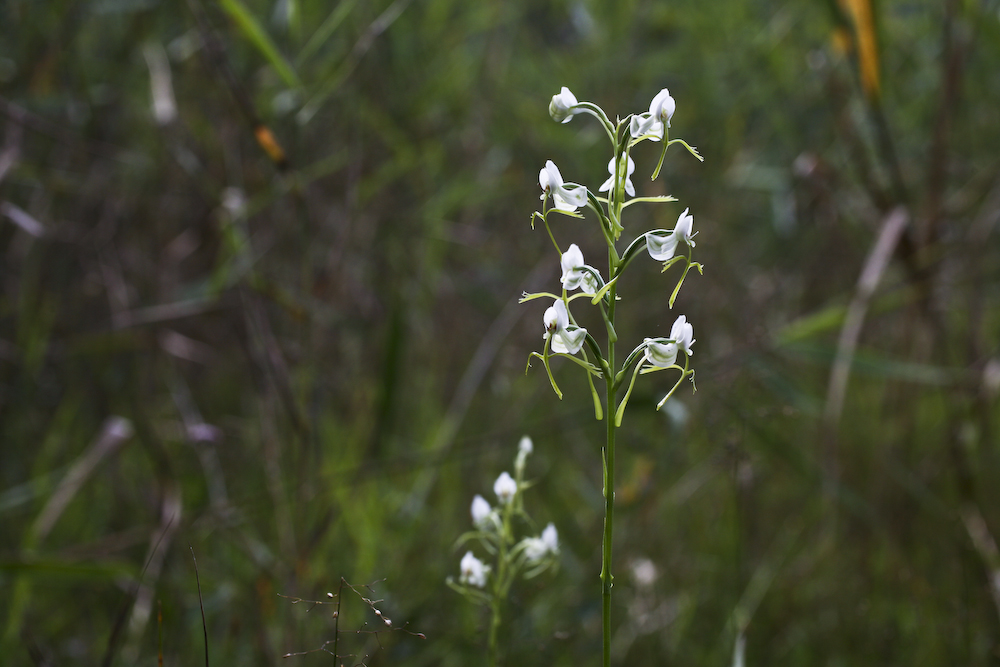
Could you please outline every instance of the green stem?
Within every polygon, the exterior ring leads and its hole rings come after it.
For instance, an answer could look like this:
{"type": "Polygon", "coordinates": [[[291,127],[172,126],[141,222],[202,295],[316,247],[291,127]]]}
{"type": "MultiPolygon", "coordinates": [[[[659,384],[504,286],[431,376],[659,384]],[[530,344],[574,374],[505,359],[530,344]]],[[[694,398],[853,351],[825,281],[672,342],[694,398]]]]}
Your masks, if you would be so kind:
{"type": "Polygon", "coordinates": [[[498,663],[498,632],[500,625],[501,618],[500,601],[498,597],[494,596],[491,602],[492,617],[489,634],[488,655],[488,663],[490,667],[497,667],[498,663]]]}
{"type": "MultiPolygon", "coordinates": [[[[611,594],[613,578],[611,573],[614,502],[615,435],[616,425],[615,420],[609,417],[606,421],[607,427],[607,440],[604,452],[604,477],[605,517],[603,541],[601,578],[602,584],[602,623],[603,645],[603,667],[610,667],[611,631],[611,594]]],[[[615,384],[613,374],[609,373],[605,375],[607,407],[609,414],[615,404],[615,384]]],[[[616,303],[615,294],[616,288],[610,290],[610,303],[606,319],[613,324],[616,303]]],[[[614,342],[609,340],[606,362],[609,368],[614,368],[614,342]]]]}
{"type": "Polygon", "coordinates": [[[497,564],[496,576],[493,582],[493,593],[490,606],[492,614],[488,642],[488,664],[492,667],[498,667],[498,635],[501,622],[502,610],[501,606],[506,596],[508,572],[508,546],[511,539],[511,517],[514,498],[509,503],[503,507],[503,517],[497,564]]]}

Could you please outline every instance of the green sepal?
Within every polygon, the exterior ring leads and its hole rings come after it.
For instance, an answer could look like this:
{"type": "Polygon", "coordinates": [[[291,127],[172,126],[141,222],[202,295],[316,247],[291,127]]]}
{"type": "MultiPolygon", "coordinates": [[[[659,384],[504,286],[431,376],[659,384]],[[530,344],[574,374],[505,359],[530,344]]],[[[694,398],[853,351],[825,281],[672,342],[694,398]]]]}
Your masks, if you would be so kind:
{"type": "Polygon", "coordinates": [[[696,148],[691,146],[681,139],[675,139],[668,142],[668,146],[675,143],[679,143],[683,146],[695,157],[700,161],[704,163],[704,158],[698,152],[696,148]]]}
{"type": "MultiPolygon", "coordinates": [[[[518,302],[519,304],[523,303],[539,298],[547,297],[556,300],[558,300],[560,297],[552,293],[546,292],[532,293],[528,293],[524,292],[518,302]]],[[[572,300],[572,297],[569,299],[572,300]]]]}
{"type": "Polygon", "coordinates": [[[662,196],[639,197],[633,198],[626,202],[622,206],[623,209],[635,203],[661,203],[674,202],[678,201],[676,198],[670,195],[660,195],[662,196]]]}

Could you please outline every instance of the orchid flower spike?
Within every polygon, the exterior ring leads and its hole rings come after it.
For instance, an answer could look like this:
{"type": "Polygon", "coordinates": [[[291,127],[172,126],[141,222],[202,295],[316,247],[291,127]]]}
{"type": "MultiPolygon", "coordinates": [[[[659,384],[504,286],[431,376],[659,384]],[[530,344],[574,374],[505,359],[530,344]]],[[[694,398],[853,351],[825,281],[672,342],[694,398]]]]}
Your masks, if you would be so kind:
{"type": "Polygon", "coordinates": [[[596,294],[601,287],[596,277],[597,270],[585,264],[582,252],[576,244],[571,244],[567,251],[561,255],[560,263],[562,271],[561,283],[568,292],[579,288],[586,294],[596,294]]]}
{"type": "MultiPolygon", "coordinates": [[[[627,165],[625,185],[625,190],[628,195],[634,197],[636,193],[634,186],[631,180],[631,176],[635,170],[635,165],[630,155],[627,159],[627,165]]],[[[600,192],[610,191],[614,185],[615,160],[613,157],[608,164],[608,169],[610,176],[599,188],[600,192]]]]}
{"type": "Polygon", "coordinates": [[[554,206],[561,211],[574,212],[578,208],[585,206],[587,202],[587,190],[584,186],[573,183],[565,183],[558,168],[552,161],[548,160],[545,166],[539,173],[539,184],[543,192],[541,196],[543,201],[548,194],[552,194],[554,206]]]}
{"type": "Polygon", "coordinates": [[[570,90],[564,86],[559,93],[552,97],[549,107],[549,112],[551,117],[558,122],[564,123],[568,123],[579,110],[574,110],[571,108],[578,104],[578,100],[570,90]]]}
{"type": "Polygon", "coordinates": [[[685,315],[680,315],[673,324],[671,329],[670,338],[675,341],[677,346],[689,356],[693,355],[691,348],[695,341],[693,338],[693,328],[691,324],[687,322],[685,315]]]}

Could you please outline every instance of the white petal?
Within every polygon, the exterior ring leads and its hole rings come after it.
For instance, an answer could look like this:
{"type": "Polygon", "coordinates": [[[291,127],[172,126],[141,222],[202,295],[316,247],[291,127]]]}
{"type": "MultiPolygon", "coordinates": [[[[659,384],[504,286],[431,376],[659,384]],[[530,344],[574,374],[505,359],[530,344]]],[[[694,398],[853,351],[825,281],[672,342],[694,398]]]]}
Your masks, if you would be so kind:
{"type": "Polygon", "coordinates": [[[471,513],[474,525],[478,525],[484,522],[491,512],[491,508],[489,504],[482,496],[478,494],[474,496],[471,507],[471,513]]]}
{"type": "Polygon", "coordinates": [[[541,535],[541,540],[545,543],[549,550],[554,553],[558,552],[558,534],[556,528],[553,523],[550,522],[543,531],[541,535]]]}
{"type": "Polygon", "coordinates": [[[561,299],[557,299],[545,312],[543,316],[543,323],[546,331],[554,331],[562,329],[569,325],[569,318],[568,311],[565,304],[561,299]]]}
{"type": "Polygon", "coordinates": [[[638,138],[645,135],[654,135],[649,138],[654,141],[659,141],[663,135],[663,125],[656,117],[648,113],[634,115],[630,123],[630,133],[633,138],[638,138]]]}
{"type": "Polygon", "coordinates": [[[647,249],[651,257],[657,261],[666,261],[670,259],[674,256],[679,237],[676,233],[650,232],[646,234],[647,249]]]}
{"type": "Polygon", "coordinates": [[[552,335],[551,347],[554,352],[573,355],[579,352],[585,342],[587,333],[587,329],[571,326],[557,331],[552,335]]]}
{"type": "Polygon", "coordinates": [[[568,187],[560,187],[558,194],[571,206],[573,206],[573,210],[587,205],[587,190],[584,186],[576,184],[566,184],[568,187]]]}
{"type": "Polygon", "coordinates": [[[680,215],[675,226],[674,233],[677,237],[682,238],[690,246],[694,248],[695,244],[692,237],[693,217],[689,213],[689,209],[687,207],[680,215]]]}
{"type": "Polygon", "coordinates": [[[625,181],[625,190],[628,195],[634,197],[636,194],[634,186],[630,178],[625,181]]]}
{"type": "Polygon", "coordinates": [[[687,322],[685,316],[681,315],[675,321],[672,326],[670,336],[687,355],[692,355],[691,346],[695,341],[693,338],[693,326],[687,322]]]}
{"type": "Polygon", "coordinates": [[[648,338],[644,340],[647,344],[645,351],[645,358],[651,365],[662,368],[667,368],[675,364],[678,348],[675,343],[662,343],[648,338]]]}
{"type": "Polygon", "coordinates": [[[558,168],[551,160],[546,160],[545,170],[547,173],[548,181],[550,188],[554,191],[561,189],[563,184],[563,179],[558,168]]]}
{"type": "Polygon", "coordinates": [[[566,252],[561,255],[560,264],[562,271],[562,280],[565,282],[567,274],[580,267],[584,266],[584,257],[578,245],[574,243],[570,245],[566,252]]]}
{"type": "Polygon", "coordinates": [[[675,101],[669,93],[668,89],[664,88],[655,96],[651,102],[649,111],[651,116],[655,117],[657,120],[665,123],[667,127],[670,127],[670,120],[675,110],[675,101]]]}

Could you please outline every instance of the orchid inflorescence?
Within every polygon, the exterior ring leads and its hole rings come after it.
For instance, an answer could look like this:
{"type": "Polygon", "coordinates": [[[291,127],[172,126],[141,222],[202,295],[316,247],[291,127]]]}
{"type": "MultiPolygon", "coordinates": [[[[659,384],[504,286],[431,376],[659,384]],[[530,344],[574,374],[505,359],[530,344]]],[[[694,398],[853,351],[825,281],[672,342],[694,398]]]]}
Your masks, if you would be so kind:
{"type": "Polygon", "coordinates": [[[497,632],[501,621],[502,605],[513,583],[519,576],[530,579],[558,566],[559,543],[557,528],[551,523],[538,533],[534,522],[524,509],[523,494],[533,483],[524,479],[527,459],[534,449],[532,439],[525,435],[520,439],[514,463],[514,476],[504,470],[495,480],[493,490],[498,504],[494,507],[481,495],[475,494],[470,509],[473,529],[460,537],[457,542],[458,547],[470,542],[478,542],[483,551],[490,555],[492,564],[488,564],[469,549],[461,559],[458,583],[450,577],[447,584],[469,599],[490,608],[492,613],[489,642],[490,664],[496,664],[497,652],[497,632]],[[527,527],[531,534],[520,539],[516,536],[519,527],[527,527]]]}
{"type": "Polygon", "coordinates": [[[581,184],[565,180],[557,166],[549,159],[539,174],[542,208],[531,215],[531,226],[541,220],[560,258],[562,292],[558,294],[547,292],[524,294],[521,302],[547,297],[553,303],[543,313],[543,352],[532,352],[528,359],[541,358],[552,387],[560,400],[563,396],[550,367],[551,356],[565,357],[585,370],[597,420],[603,420],[605,406],[609,413],[606,443],[602,452],[604,479],[605,516],[602,553],[602,623],[604,667],[610,667],[611,625],[612,561],[616,430],[620,425],[638,375],[666,370],[680,371],[675,385],[656,406],[660,409],[687,377],[693,381],[694,371],[689,368],[694,341],[693,327],[682,314],[675,319],[668,337],[646,337],[625,358],[620,368],[616,368],[615,348],[619,337],[615,325],[618,282],[623,272],[644,249],[665,271],[678,263],[684,266],[667,303],[671,309],[690,268],[702,271],[702,266],[691,259],[694,242],[693,217],[685,208],[672,230],[656,229],[638,235],[620,253],[617,246],[625,229],[622,218],[625,209],[637,203],[677,201],[671,196],[639,197],[631,177],[637,168],[631,156],[632,148],[645,141],[661,143],[660,158],[650,178],[657,179],[668,147],[679,143],[701,161],[697,150],[680,139],[669,139],[669,132],[676,105],[667,88],[656,94],[645,112],[630,115],[614,124],[597,104],[580,100],[565,86],[551,100],[548,111],[555,121],[566,124],[581,113],[597,117],[612,144],[612,156],[607,167],[610,177],[597,189],[600,196],[581,184]],[[579,246],[573,242],[563,251],[550,226],[551,213],[581,219],[584,207],[595,214],[607,248],[608,264],[607,281],[598,269],[587,263],[579,246]],[[604,350],[589,330],[579,325],[569,306],[582,297],[598,308],[607,333],[604,350]],[[595,386],[595,378],[605,384],[603,401],[595,386]]]}
{"type": "Polygon", "coordinates": [[[686,378],[693,378],[694,371],[689,368],[694,331],[683,314],[675,320],[669,337],[646,338],[628,355],[619,370],[612,369],[613,355],[604,353],[589,330],[578,325],[570,310],[571,302],[585,297],[600,310],[611,346],[617,341],[614,320],[618,280],[625,269],[644,248],[651,258],[662,263],[664,272],[677,263],[684,266],[668,302],[671,309],[690,268],[702,271],[702,265],[691,260],[691,252],[694,247],[693,217],[686,208],[679,216],[673,230],[655,229],[635,237],[621,254],[616,246],[624,230],[622,214],[627,207],[640,202],[676,202],[672,196],[638,197],[631,177],[636,168],[630,153],[635,146],[645,141],[661,142],[662,150],[651,179],[657,178],[668,146],[680,144],[701,161],[697,150],[680,139],[669,139],[670,121],[675,110],[675,100],[664,88],[650,102],[649,111],[630,115],[613,125],[601,108],[591,102],[580,102],[566,86],[550,100],[549,111],[552,119],[565,124],[582,112],[596,117],[605,129],[615,151],[607,166],[610,176],[597,191],[608,196],[597,196],[584,185],[565,181],[558,167],[549,159],[539,174],[542,210],[532,214],[531,223],[541,220],[560,257],[562,294],[543,292],[522,295],[522,302],[540,298],[553,299],[543,316],[543,352],[533,352],[530,357],[541,359],[556,395],[563,397],[549,364],[551,356],[567,357],[586,371],[598,420],[603,418],[602,402],[594,385],[594,378],[610,381],[610,396],[615,396],[628,377],[627,388],[615,411],[615,425],[619,427],[637,375],[672,369],[681,371],[675,386],[656,406],[660,408],[686,378]],[[596,214],[608,251],[608,281],[593,266],[586,264],[579,246],[573,243],[563,252],[550,227],[550,214],[584,218],[578,210],[588,208],[596,214]]]}

